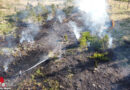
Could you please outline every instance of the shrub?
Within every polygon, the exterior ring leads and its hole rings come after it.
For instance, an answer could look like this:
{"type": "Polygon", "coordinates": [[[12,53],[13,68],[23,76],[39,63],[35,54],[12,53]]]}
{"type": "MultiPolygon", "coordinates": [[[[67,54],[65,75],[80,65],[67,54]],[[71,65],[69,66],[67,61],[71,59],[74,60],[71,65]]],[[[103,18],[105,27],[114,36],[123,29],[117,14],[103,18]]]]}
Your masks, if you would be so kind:
{"type": "Polygon", "coordinates": [[[108,48],[108,41],[109,39],[107,35],[106,35],[102,38],[97,37],[99,36],[94,36],[90,38],[92,39],[89,39],[90,44],[91,48],[92,48],[96,51],[100,51],[104,50],[108,48]]]}
{"type": "Polygon", "coordinates": [[[91,39],[91,36],[89,32],[83,32],[81,37],[79,41],[80,42],[80,46],[81,48],[85,48],[87,45],[87,41],[91,39]]]}
{"type": "Polygon", "coordinates": [[[79,41],[80,43],[80,47],[83,48],[87,47],[88,46],[88,42],[90,42],[90,48],[91,48],[95,51],[100,51],[104,50],[108,48],[108,41],[109,39],[107,35],[106,35],[102,38],[99,37],[94,35],[93,36],[89,33],[91,32],[83,32],[79,41]]]}
{"type": "Polygon", "coordinates": [[[95,60],[98,61],[109,61],[108,52],[100,53],[96,52],[91,56],[90,57],[90,58],[95,60]]]}
{"type": "Polygon", "coordinates": [[[113,56],[113,52],[110,50],[108,50],[104,52],[95,52],[92,56],[88,57],[93,60],[94,60],[94,65],[97,69],[98,63],[101,63],[106,62],[110,60],[111,60],[113,56]]]}
{"type": "Polygon", "coordinates": [[[91,48],[96,51],[100,51],[102,48],[102,42],[103,41],[99,40],[100,39],[96,37],[91,40],[90,41],[91,48]]]}
{"type": "Polygon", "coordinates": [[[82,37],[80,40],[80,48],[85,48],[87,45],[86,40],[87,42],[86,38],[82,37]]]}
{"type": "Polygon", "coordinates": [[[66,33],[64,36],[65,41],[68,41],[68,35],[66,33]]]}

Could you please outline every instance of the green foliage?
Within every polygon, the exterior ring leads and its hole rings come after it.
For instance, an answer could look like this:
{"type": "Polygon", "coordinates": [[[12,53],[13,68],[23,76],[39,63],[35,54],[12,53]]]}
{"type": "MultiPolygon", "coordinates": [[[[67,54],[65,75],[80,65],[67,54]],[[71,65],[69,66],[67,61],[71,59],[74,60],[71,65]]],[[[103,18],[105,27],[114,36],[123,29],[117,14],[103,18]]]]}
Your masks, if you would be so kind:
{"type": "Polygon", "coordinates": [[[91,37],[90,32],[83,32],[82,35],[82,37],[85,37],[88,41],[91,37]]]}
{"type": "Polygon", "coordinates": [[[39,68],[38,70],[37,68],[35,75],[38,76],[44,76],[44,75],[39,68]]]}
{"type": "Polygon", "coordinates": [[[80,46],[81,48],[85,48],[87,45],[87,41],[91,39],[91,36],[89,32],[83,32],[81,37],[79,41],[80,42],[80,46]]]}
{"type": "Polygon", "coordinates": [[[32,80],[36,79],[35,78],[35,75],[31,75],[32,80]]]}
{"type": "Polygon", "coordinates": [[[109,61],[110,60],[109,53],[111,52],[105,52],[101,53],[95,52],[92,56],[88,57],[93,60],[94,60],[94,65],[96,69],[98,67],[98,63],[103,62],[109,61]]]}
{"type": "Polygon", "coordinates": [[[93,60],[94,60],[94,65],[96,69],[98,67],[98,63],[105,62],[110,60],[109,54],[111,53],[109,52],[104,52],[100,53],[96,52],[91,56],[88,57],[93,60]]]}
{"type": "Polygon", "coordinates": [[[101,39],[102,45],[102,49],[104,50],[108,48],[108,43],[109,39],[108,35],[106,35],[101,39]]]}
{"type": "Polygon", "coordinates": [[[68,35],[66,33],[64,36],[65,41],[68,41],[68,35]]]}
{"type": "Polygon", "coordinates": [[[91,55],[90,58],[95,60],[98,61],[109,61],[108,52],[102,53],[95,52],[92,57],[91,55]]]}
{"type": "Polygon", "coordinates": [[[81,37],[79,41],[80,43],[80,47],[83,48],[87,47],[88,43],[87,45],[87,42],[90,42],[91,49],[92,48],[96,51],[104,50],[108,48],[107,45],[108,47],[108,41],[109,39],[107,35],[106,35],[102,38],[97,37],[99,36],[94,36],[93,34],[93,36],[88,32],[83,32],[81,37]]]}
{"type": "Polygon", "coordinates": [[[108,48],[108,41],[109,39],[107,35],[106,34],[103,38],[95,37],[93,37],[90,41],[91,45],[91,49],[92,48],[96,51],[104,50],[108,48]]]}
{"type": "Polygon", "coordinates": [[[85,37],[82,37],[80,40],[80,48],[85,48],[87,46],[87,42],[85,41],[87,41],[85,37]]]}

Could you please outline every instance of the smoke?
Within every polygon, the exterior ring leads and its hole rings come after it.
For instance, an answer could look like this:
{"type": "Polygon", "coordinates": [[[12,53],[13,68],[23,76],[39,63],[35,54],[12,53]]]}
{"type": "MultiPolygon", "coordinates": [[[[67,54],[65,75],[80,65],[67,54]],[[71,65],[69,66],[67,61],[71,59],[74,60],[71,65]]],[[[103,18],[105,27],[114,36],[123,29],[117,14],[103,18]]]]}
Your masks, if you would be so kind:
{"type": "Polygon", "coordinates": [[[4,60],[0,62],[4,64],[3,65],[4,71],[7,71],[8,70],[8,66],[14,59],[11,54],[11,53],[13,49],[9,48],[1,48],[1,52],[4,56],[2,57],[4,58],[0,57],[4,60]]]}
{"type": "Polygon", "coordinates": [[[59,22],[62,23],[63,21],[66,17],[65,13],[61,10],[59,9],[57,9],[56,13],[56,17],[59,22]]]}
{"type": "MultiPolygon", "coordinates": [[[[107,34],[107,32],[106,34],[108,28],[110,24],[110,21],[108,13],[107,14],[108,5],[106,1],[107,0],[79,0],[81,1],[77,1],[76,4],[77,4],[80,11],[81,11],[84,22],[86,26],[91,32],[92,34],[97,35],[101,37],[102,37],[107,34]]],[[[109,47],[113,46],[112,45],[112,40],[113,40],[110,34],[108,35],[109,37],[109,45],[110,43],[109,47]]]]}
{"type": "Polygon", "coordinates": [[[9,64],[15,59],[11,56],[10,55],[10,59],[9,57],[5,63],[4,61],[4,67],[3,65],[4,69],[5,73],[8,69],[9,64]]]}
{"type": "Polygon", "coordinates": [[[79,10],[81,10],[83,12],[83,16],[85,20],[85,24],[90,27],[88,28],[93,31],[92,32],[92,33],[99,32],[101,34],[103,31],[107,26],[105,26],[106,22],[110,21],[109,20],[109,17],[107,11],[107,5],[106,0],[79,0],[81,1],[77,3],[80,3],[78,4],[79,10]]]}
{"type": "Polygon", "coordinates": [[[69,24],[71,27],[74,33],[77,40],[80,38],[80,34],[81,30],[79,27],[77,27],[76,23],[72,21],[70,21],[69,24]]]}
{"type": "Polygon", "coordinates": [[[38,25],[32,23],[27,25],[29,26],[24,30],[22,32],[21,36],[20,43],[23,43],[25,41],[29,42],[33,42],[35,37],[38,33],[40,30],[38,25]]]}
{"type": "Polygon", "coordinates": [[[113,39],[110,34],[109,36],[108,47],[111,48],[112,47],[113,39]]]}

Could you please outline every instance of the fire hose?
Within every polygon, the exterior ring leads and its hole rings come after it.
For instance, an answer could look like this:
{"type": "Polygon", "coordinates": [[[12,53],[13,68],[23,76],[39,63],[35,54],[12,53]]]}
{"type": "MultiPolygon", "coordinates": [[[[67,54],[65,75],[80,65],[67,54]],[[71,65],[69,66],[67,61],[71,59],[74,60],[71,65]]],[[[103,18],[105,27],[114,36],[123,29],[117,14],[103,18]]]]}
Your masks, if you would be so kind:
{"type": "Polygon", "coordinates": [[[24,74],[25,73],[28,71],[29,71],[38,66],[49,59],[49,57],[47,55],[45,58],[37,63],[33,66],[23,71],[20,70],[18,74],[14,75],[14,77],[20,75],[24,74]]]}

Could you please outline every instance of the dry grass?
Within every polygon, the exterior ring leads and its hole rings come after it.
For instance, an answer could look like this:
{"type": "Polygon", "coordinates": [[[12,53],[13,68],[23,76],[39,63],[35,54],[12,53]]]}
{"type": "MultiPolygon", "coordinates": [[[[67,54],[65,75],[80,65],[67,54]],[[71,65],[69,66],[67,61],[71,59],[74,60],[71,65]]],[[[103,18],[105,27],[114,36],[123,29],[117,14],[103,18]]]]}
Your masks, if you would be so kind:
{"type": "Polygon", "coordinates": [[[113,0],[109,0],[109,3],[111,8],[109,12],[111,15],[111,20],[112,18],[115,22],[116,21],[115,27],[113,31],[111,31],[113,36],[117,42],[119,46],[119,42],[122,43],[122,39],[125,35],[126,36],[130,35],[130,5],[128,10],[127,7],[128,3],[126,2],[122,2],[113,0]]]}
{"type": "Polygon", "coordinates": [[[126,2],[122,2],[113,0],[109,0],[110,5],[111,9],[110,11],[111,17],[113,20],[120,20],[130,18],[130,6],[129,4],[129,9],[127,9],[127,7],[128,3],[126,2]]]}

